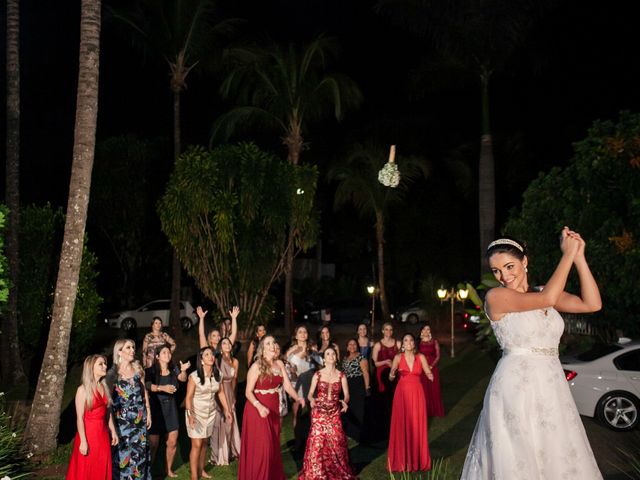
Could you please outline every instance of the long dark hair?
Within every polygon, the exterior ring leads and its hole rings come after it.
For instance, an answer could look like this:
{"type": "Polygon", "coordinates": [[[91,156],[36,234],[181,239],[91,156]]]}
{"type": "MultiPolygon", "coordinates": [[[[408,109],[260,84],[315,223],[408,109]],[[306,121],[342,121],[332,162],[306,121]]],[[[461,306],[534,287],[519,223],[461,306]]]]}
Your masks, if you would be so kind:
{"type": "Polygon", "coordinates": [[[220,382],[220,371],[215,360],[216,359],[214,350],[209,346],[205,346],[199,350],[197,357],[196,363],[196,367],[197,375],[200,381],[200,385],[204,385],[206,379],[204,371],[204,367],[202,361],[203,354],[206,350],[210,350],[214,356],[214,362],[212,366],[212,374],[216,382],[220,382]]]}
{"type": "MultiPolygon", "coordinates": [[[[161,369],[160,363],[158,358],[161,351],[165,348],[169,349],[171,352],[171,346],[167,343],[165,343],[155,348],[154,353],[153,371],[154,381],[156,385],[160,385],[161,369]]],[[[167,367],[169,371],[169,376],[175,376],[175,365],[172,358],[169,362],[167,367]]]]}

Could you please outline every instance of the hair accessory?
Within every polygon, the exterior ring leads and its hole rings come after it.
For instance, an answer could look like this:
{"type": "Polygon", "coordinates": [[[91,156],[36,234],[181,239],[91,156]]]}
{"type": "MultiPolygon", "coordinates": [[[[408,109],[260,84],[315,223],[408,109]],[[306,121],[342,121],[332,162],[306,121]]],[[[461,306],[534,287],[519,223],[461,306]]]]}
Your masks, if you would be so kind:
{"type": "Polygon", "coordinates": [[[493,247],[501,245],[510,245],[515,247],[519,250],[524,253],[524,249],[520,244],[513,240],[506,238],[501,238],[491,242],[487,248],[487,251],[491,249],[493,247]]]}

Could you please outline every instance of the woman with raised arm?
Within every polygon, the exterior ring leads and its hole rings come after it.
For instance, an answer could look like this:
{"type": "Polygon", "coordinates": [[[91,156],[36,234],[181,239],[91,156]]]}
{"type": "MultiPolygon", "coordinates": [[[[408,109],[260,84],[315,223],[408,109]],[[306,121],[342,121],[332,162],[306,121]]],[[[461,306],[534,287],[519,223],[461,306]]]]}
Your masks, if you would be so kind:
{"type": "Polygon", "coordinates": [[[115,427],[118,434],[119,442],[113,456],[113,474],[115,478],[126,479],[136,479],[151,480],[151,470],[150,451],[148,441],[148,430],[152,424],[149,396],[145,387],[145,380],[144,371],[139,362],[135,360],[135,342],[130,339],[120,339],[115,342],[113,350],[113,365],[107,375],[106,380],[109,386],[113,401],[112,406],[115,427]]]}
{"type": "Polygon", "coordinates": [[[426,403],[420,378],[424,374],[429,380],[433,382],[433,375],[425,357],[416,350],[415,340],[412,334],[408,333],[403,336],[402,345],[402,352],[396,355],[393,361],[389,376],[392,381],[398,372],[400,377],[395,392],[393,402],[388,454],[388,465],[389,471],[406,472],[428,471],[431,466],[427,435],[427,424],[426,403]]]}
{"type": "Polygon", "coordinates": [[[205,470],[205,462],[208,439],[215,434],[215,430],[219,425],[217,419],[222,414],[218,405],[222,408],[226,421],[231,422],[233,418],[224,391],[224,385],[221,380],[221,376],[215,364],[215,355],[210,345],[200,349],[197,357],[196,370],[189,375],[185,400],[185,410],[187,433],[191,440],[191,448],[189,456],[190,474],[191,480],[197,480],[202,477],[207,478],[212,478],[205,470]]]}
{"type": "Polygon", "coordinates": [[[485,306],[494,332],[503,352],[488,387],[481,412],[469,447],[461,478],[467,480],[499,478],[556,479],[578,480],[602,478],[592,452],[558,357],[558,344],[564,329],[564,322],[558,311],[573,313],[595,312],[602,307],[599,290],[585,258],[585,242],[578,233],[564,227],[560,236],[561,259],[544,288],[531,288],[527,275],[528,259],[524,244],[509,238],[501,238],[488,245],[487,254],[491,270],[501,286],[487,291],[485,306]],[[580,284],[580,296],[563,291],[572,266],[576,269],[580,284]]]}
{"type": "Polygon", "coordinates": [[[299,480],[355,480],[349,459],[347,441],[341,422],[341,414],[347,411],[350,398],[346,375],[335,367],[338,359],[337,352],[331,347],[327,347],[323,353],[324,367],[316,372],[313,377],[309,392],[307,397],[312,410],[311,417],[311,427],[307,442],[304,456],[303,469],[299,476],[299,480]],[[317,397],[313,397],[317,388],[317,397]],[[340,399],[341,392],[345,398],[340,399]]]}
{"type": "Polygon", "coordinates": [[[239,468],[238,469],[238,480],[282,480],[286,478],[284,473],[280,449],[280,432],[279,391],[283,386],[296,403],[300,403],[303,408],[305,404],[304,398],[299,396],[288,379],[283,362],[276,358],[275,340],[272,336],[268,335],[262,339],[257,349],[255,361],[247,373],[246,401],[243,418],[239,468]]]}
{"type": "MultiPolygon", "coordinates": [[[[205,335],[205,319],[208,312],[203,310],[201,306],[196,307],[196,313],[199,319],[198,328],[200,349],[209,346],[213,349],[215,354],[219,352],[219,343],[222,337],[221,330],[215,326],[205,335]]],[[[228,312],[231,318],[231,332],[228,337],[232,345],[234,344],[237,336],[237,318],[240,312],[239,307],[235,306],[228,312]]]]}
{"type": "Polygon", "coordinates": [[[167,476],[171,478],[178,477],[172,468],[177,448],[179,424],[178,408],[175,396],[180,384],[184,384],[187,380],[187,371],[190,366],[190,362],[184,363],[180,361],[179,366],[173,365],[171,347],[168,343],[156,348],[155,359],[153,366],[145,370],[146,386],[150,398],[151,414],[154,421],[148,432],[151,449],[151,463],[155,461],[161,435],[166,435],[166,442],[165,455],[167,476]]]}
{"type": "Polygon", "coordinates": [[[82,383],[77,389],[75,401],[77,420],[77,432],[73,446],[72,454],[66,476],[66,480],[112,480],[112,463],[111,446],[118,444],[118,439],[110,409],[111,400],[109,390],[104,381],[107,371],[107,362],[105,357],[101,355],[90,355],[84,361],[82,376],[82,383]]]}
{"type": "Polygon", "coordinates": [[[227,404],[233,418],[230,423],[220,416],[217,420],[218,424],[214,431],[210,441],[210,463],[214,465],[228,465],[235,458],[239,458],[240,444],[240,436],[236,414],[236,393],[239,365],[238,360],[232,356],[232,345],[230,340],[225,337],[220,342],[220,348],[221,354],[216,360],[218,368],[220,372],[227,404]]]}

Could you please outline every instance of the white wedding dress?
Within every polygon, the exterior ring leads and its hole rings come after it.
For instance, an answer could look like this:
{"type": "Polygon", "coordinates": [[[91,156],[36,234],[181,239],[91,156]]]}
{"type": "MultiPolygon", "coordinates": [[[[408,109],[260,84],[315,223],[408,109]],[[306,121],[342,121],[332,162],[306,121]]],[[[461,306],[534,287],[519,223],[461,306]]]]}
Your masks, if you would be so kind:
{"type": "Polygon", "coordinates": [[[467,454],[461,480],[591,480],[602,479],[558,357],[558,344],[564,329],[563,319],[554,308],[543,310],[508,313],[498,321],[490,323],[503,352],[488,386],[483,405],[467,454]]]}

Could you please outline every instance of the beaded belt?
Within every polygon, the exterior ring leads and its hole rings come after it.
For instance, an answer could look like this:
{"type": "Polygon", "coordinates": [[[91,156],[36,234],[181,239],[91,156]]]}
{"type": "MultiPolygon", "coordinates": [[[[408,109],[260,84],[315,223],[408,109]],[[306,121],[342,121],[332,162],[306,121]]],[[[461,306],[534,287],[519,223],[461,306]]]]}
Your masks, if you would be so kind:
{"type": "Polygon", "coordinates": [[[558,348],[531,347],[522,348],[520,347],[515,347],[513,348],[507,348],[503,350],[503,355],[509,355],[513,354],[522,355],[534,355],[551,356],[556,357],[559,355],[558,348]]]}
{"type": "Polygon", "coordinates": [[[279,393],[279,387],[275,387],[277,388],[265,389],[254,389],[254,393],[264,394],[268,394],[279,393]]]}

